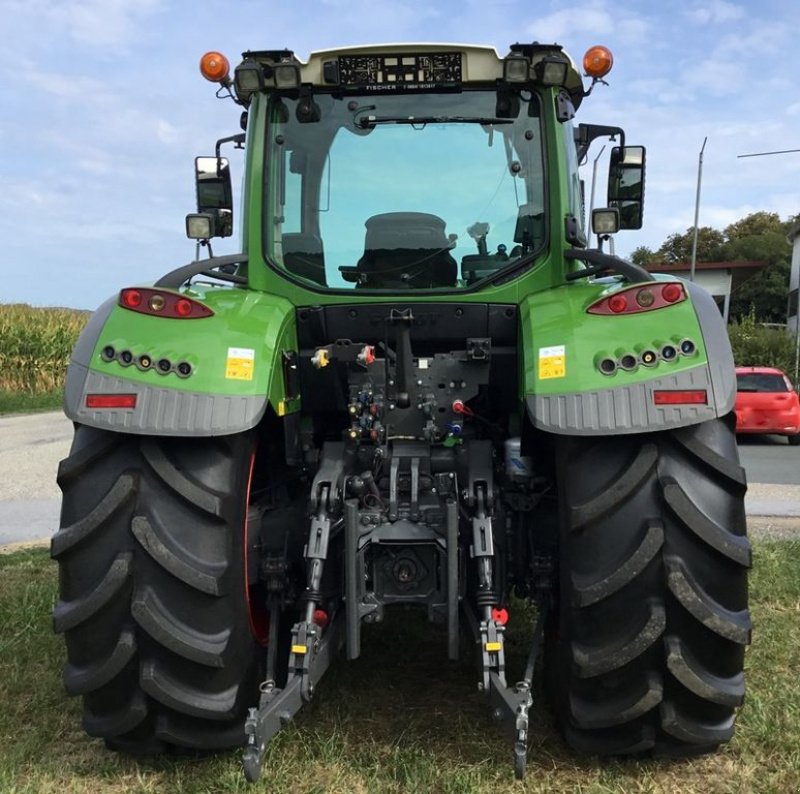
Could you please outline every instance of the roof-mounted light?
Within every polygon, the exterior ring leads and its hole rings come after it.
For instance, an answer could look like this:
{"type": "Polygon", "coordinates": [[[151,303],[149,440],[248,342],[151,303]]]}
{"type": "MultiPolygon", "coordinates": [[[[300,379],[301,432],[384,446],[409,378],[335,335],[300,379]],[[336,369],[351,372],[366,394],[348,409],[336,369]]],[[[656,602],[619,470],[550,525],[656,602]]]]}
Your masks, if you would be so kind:
{"type": "Polygon", "coordinates": [[[275,85],[277,89],[289,89],[298,87],[300,84],[300,70],[298,64],[294,63],[277,63],[273,65],[275,85]]]}
{"type": "Polygon", "coordinates": [[[530,61],[523,53],[513,52],[504,59],[504,80],[507,82],[523,82],[529,80],[530,61]]]}
{"type": "Polygon", "coordinates": [[[535,64],[534,70],[538,81],[543,85],[548,87],[555,86],[563,86],[566,82],[569,65],[564,59],[557,56],[546,56],[535,64]]]}
{"type": "Polygon", "coordinates": [[[222,54],[216,51],[209,51],[202,56],[200,62],[200,70],[203,77],[211,82],[215,82],[227,86],[230,82],[229,74],[230,70],[230,65],[228,59],[222,54]]]}
{"type": "Polygon", "coordinates": [[[584,73],[595,80],[599,80],[609,73],[614,63],[612,52],[606,47],[599,44],[588,49],[583,58],[583,63],[584,73]]]}
{"type": "Polygon", "coordinates": [[[244,105],[248,104],[253,93],[256,93],[263,90],[265,86],[265,79],[263,67],[254,60],[247,59],[237,66],[234,72],[234,86],[237,97],[244,105]]]}

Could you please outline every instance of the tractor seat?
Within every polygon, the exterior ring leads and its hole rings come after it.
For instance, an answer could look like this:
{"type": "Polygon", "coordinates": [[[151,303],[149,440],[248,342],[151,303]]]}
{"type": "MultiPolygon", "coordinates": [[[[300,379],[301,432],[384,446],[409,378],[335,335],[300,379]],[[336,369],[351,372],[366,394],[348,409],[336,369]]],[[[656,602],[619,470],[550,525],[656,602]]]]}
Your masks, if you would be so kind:
{"type": "Polygon", "coordinates": [[[366,221],[365,252],[356,265],[365,286],[375,288],[419,288],[455,286],[457,275],[457,263],[450,253],[454,244],[445,234],[445,221],[432,214],[416,212],[393,212],[373,216],[366,221]]]}
{"type": "Polygon", "coordinates": [[[317,235],[300,233],[285,233],[282,237],[282,245],[284,266],[289,272],[322,285],[326,285],[326,280],[323,248],[321,239],[317,235]]]}

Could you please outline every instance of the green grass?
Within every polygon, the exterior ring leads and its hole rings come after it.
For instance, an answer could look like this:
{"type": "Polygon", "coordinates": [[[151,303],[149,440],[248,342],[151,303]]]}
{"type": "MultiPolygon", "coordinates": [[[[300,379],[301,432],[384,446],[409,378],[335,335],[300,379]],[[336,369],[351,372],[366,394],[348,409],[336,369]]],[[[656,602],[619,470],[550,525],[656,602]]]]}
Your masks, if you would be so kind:
{"type": "Polygon", "coordinates": [[[40,411],[58,410],[62,408],[63,390],[59,389],[54,391],[30,394],[25,392],[11,391],[0,389],[0,415],[14,413],[20,413],[40,411]]]}
{"type": "MultiPolygon", "coordinates": [[[[575,756],[557,738],[546,710],[538,708],[533,715],[528,776],[523,783],[514,782],[510,764],[511,746],[475,690],[475,673],[470,663],[448,666],[440,634],[425,646],[418,641],[431,636],[412,620],[378,627],[366,634],[363,658],[351,663],[337,662],[319,686],[316,698],[269,747],[262,781],[251,788],[244,782],[236,751],[203,758],[159,758],[138,761],[106,751],[102,743],[85,735],[80,728],[80,703],[65,696],[59,676],[64,654],[61,638],[52,635],[50,614],[57,592],[55,567],[42,549],[0,556],[0,787],[2,794],[125,792],[214,793],[249,792],[474,792],[580,792],[584,794],[654,792],[791,792],[800,788],[800,542],[756,543],[751,599],[756,636],[747,656],[748,692],[735,739],[716,754],[686,761],[603,761],[575,756]]],[[[523,640],[519,626],[509,639],[519,662],[523,640]]]]}

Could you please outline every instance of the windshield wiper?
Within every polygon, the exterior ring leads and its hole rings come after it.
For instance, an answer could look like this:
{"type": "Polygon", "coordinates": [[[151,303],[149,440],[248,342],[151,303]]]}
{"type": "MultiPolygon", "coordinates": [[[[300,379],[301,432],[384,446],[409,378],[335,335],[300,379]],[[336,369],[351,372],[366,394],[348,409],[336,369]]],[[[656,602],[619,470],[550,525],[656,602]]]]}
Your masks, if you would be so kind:
{"type": "Polygon", "coordinates": [[[468,123],[485,125],[504,124],[512,124],[514,120],[507,118],[481,117],[449,116],[422,116],[418,117],[408,116],[389,116],[383,117],[365,116],[355,122],[357,126],[363,129],[368,129],[381,124],[405,124],[413,126],[424,126],[428,124],[457,123],[468,123]]]}

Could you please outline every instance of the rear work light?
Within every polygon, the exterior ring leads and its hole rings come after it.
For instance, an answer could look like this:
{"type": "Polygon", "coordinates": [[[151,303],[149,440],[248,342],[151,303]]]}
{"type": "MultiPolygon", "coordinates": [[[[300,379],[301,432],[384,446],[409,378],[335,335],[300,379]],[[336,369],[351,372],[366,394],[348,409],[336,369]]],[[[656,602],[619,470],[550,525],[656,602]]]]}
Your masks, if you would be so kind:
{"type": "Polygon", "coordinates": [[[170,292],[144,288],[127,288],[120,291],[119,303],[121,307],[148,315],[182,319],[196,319],[213,316],[213,311],[205,305],[189,298],[170,292]]]}
{"type": "Polygon", "coordinates": [[[706,390],[653,390],[653,400],[655,405],[704,405],[708,403],[707,393],[706,390]]]}
{"type": "Polygon", "coordinates": [[[95,409],[134,409],[136,406],[137,398],[137,394],[87,394],[85,400],[85,407],[95,409]]]}
{"type": "Polygon", "coordinates": [[[678,303],[686,299],[687,295],[684,287],[680,282],[649,282],[645,285],[635,285],[616,292],[591,304],[587,309],[587,313],[601,315],[615,315],[639,313],[662,308],[678,303]]]}

